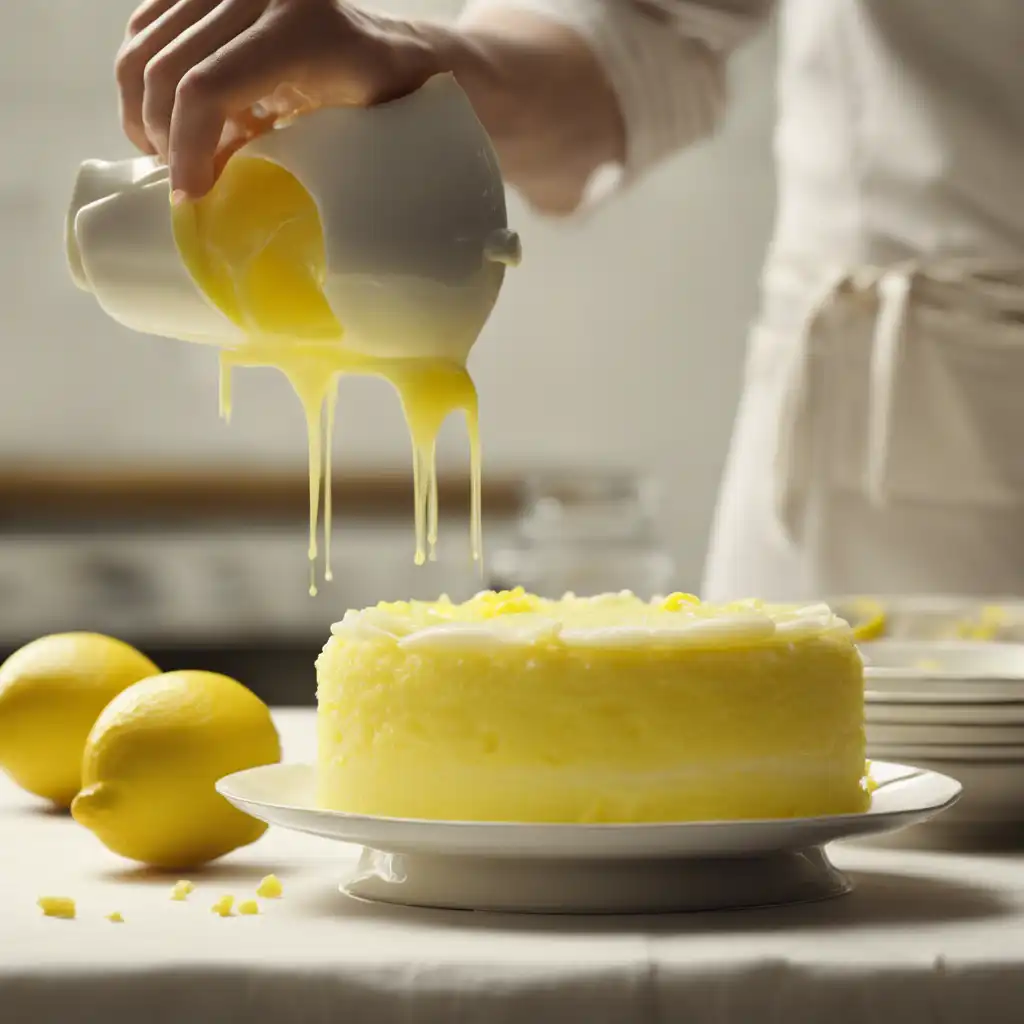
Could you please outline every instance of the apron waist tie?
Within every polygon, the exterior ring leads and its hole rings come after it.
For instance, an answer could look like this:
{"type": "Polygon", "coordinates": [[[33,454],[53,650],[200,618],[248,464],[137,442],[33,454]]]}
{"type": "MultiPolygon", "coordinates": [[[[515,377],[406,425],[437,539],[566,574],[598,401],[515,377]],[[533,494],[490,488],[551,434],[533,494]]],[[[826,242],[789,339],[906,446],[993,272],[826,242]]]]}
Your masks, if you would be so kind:
{"type": "Polygon", "coordinates": [[[917,286],[936,291],[935,304],[941,307],[950,287],[957,291],[953,308],[987,317],[1017,319],[1024,315],[1024,270],[997,266],[986,260],[948,260],[930,266],[917,259],[885,267],[865,266],[832,275],[813,300],[797,331],[789,379],[782,405],[774,468],[775,515],[788,541],[797,542],[802,538],[809,494],[816,466],[819,417],[821,364],[828,355],[831,337],[824,321],[850,296],[875,306],[875,317],[870,344],[864,480],[866,494],[873,505],[884,506],[891,498],[891,459],[893,426],[899,385],[899,375],[904,359],[911,302],[917,286]]]}

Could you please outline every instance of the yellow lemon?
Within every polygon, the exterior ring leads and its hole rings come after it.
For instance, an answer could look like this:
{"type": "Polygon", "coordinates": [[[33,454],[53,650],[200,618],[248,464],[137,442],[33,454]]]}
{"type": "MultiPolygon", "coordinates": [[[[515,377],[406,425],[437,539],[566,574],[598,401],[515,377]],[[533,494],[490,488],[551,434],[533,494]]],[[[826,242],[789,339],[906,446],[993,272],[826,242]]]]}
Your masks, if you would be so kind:
{"type": "Polygon", "coordinates": [[[234,808],[214,790],[216,780],[235,771],[280,761],[280,742],[266,705],[244,686],[227,676],[203,671],[180,671],[154,676],[124,690],[104,709],[88,737],[82,764],[82,790],[72,803],[71,814],[116,854],[163,869],[194,867],[257,840],[267,827],[234,808]]]}
{"type": "Polygon", "coordinates": [[[107,703],[125,688],[160,671],[146,656],[120,640],[94,633],[76,632],[43,636],[14,652],[0,667],[0,765],[21,788],[67,808],[80,788],[82,754],[90,729],[107,703]]]}

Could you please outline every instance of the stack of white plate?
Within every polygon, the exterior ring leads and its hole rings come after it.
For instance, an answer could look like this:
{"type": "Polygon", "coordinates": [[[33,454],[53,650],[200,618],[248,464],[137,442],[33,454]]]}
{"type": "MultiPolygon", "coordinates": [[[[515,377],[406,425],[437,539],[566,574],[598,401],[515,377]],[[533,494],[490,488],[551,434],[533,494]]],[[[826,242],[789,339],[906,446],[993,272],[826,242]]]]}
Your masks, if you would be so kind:
{"type": "Polygon", "coordinates": [[[944,595],[861,595],[832,597],[828,602],[838,615],[850,622],[859,638],[865,641],[883,638],[906,640],[957,640],[1009,642],[1024,642],[1024,602],[1019,598],[993,596],[984,598],[944,595]]]}
{"type": "Polygon", "coordinates": [[[928,829],[941,830],[947,839],[968,844],[1024,845],[1024,644],[962,641],[921,641],[886,639],[860,645],[865,664],[866,732],[869,758],[911,764],[953,776],[965,786],[959,803],[928,829]]]}

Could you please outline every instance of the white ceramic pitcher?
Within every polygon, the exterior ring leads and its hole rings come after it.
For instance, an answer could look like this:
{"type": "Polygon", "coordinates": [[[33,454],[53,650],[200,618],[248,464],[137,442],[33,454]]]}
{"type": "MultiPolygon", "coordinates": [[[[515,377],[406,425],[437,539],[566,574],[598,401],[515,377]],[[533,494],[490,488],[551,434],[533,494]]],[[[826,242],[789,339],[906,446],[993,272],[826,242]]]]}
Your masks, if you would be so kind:
{"type": "MultiPolygon", "coordinates": [[[[343,346],[374,357],[440,357],[464,360],[494,307],[507,267],[520,261],[520,240],[508,227],[503,182],[495,153],[465,94],[450,75],[439,75],[408,97],[373,108],[324,108],[299,117],[247,143],[238,153],[273,161],[294,175],[317,203],[324,232],[326,259],[325,296],[344,331],[343,346]]],[[[244,343],[243,332],[206,298],[182,262],[172,231],[168,170],[152,157],[112,162],[87,160],[79,170],[66,222],[67,254],[75,284],[92,294],[113,319],[140,332],[221,346],[244,343]]]]}

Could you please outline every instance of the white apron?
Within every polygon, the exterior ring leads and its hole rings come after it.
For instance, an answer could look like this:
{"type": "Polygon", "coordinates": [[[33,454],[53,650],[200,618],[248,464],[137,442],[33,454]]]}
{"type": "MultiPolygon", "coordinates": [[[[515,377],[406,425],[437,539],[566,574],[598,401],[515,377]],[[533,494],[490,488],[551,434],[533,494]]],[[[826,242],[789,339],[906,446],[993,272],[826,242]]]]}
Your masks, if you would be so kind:
{"type": "Polygon", "coordinates": [[[792,0],[783,6],[778,151],[781,211],[765,275],[763,310],[750,340],[744,390],[716,514],[703,592],[712,601],[744,596],[801,600],[855,592],[1024,595],[1024,2],[1018,0],[937,3],[933,0],[792,0]]]}

